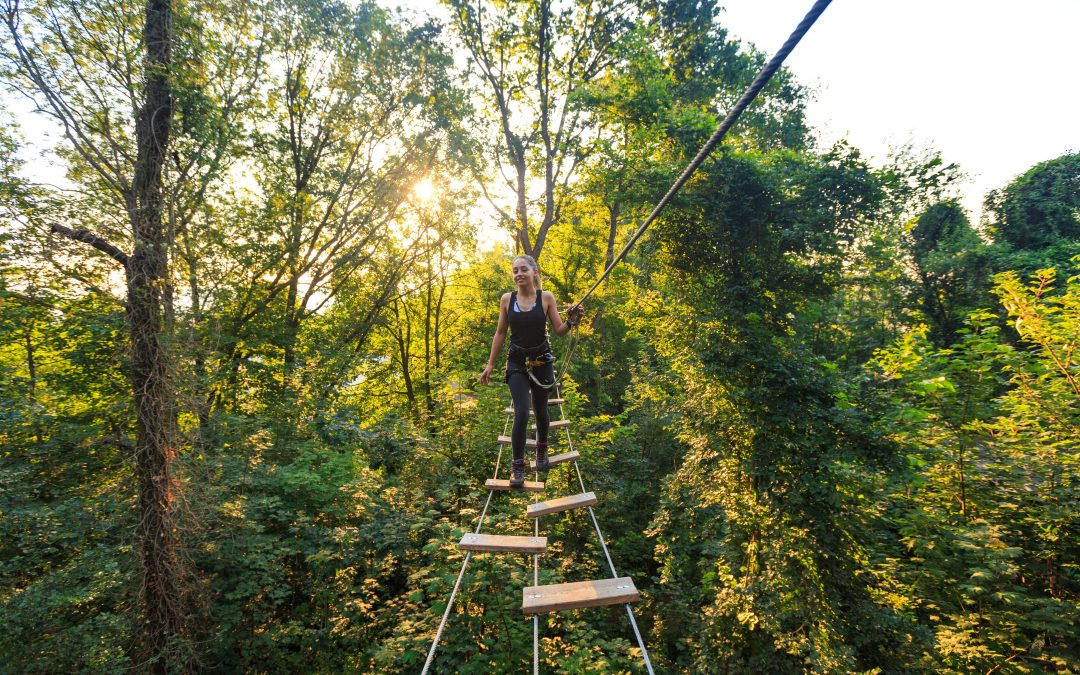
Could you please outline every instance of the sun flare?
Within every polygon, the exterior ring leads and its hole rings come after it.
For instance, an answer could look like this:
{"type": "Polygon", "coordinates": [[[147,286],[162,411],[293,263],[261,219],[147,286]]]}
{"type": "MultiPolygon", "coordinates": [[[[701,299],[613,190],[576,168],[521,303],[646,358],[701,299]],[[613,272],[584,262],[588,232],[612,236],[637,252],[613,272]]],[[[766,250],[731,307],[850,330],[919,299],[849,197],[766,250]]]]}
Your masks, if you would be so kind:
{"type": "Polygon", "coordinates": [[[436,188],[430,178],[423,178],[415,183],[412,191],[415,198],[421,202],[429,204],[435,201],[436,197],[436,188]]]}

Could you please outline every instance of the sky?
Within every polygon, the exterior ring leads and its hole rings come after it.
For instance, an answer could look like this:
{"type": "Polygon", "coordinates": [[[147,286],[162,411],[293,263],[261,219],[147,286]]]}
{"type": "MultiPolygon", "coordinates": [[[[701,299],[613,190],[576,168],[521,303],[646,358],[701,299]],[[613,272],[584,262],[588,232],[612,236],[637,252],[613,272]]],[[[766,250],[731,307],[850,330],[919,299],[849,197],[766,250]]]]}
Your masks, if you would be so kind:
{"type": "MultiPolygon", "coordinates": [[[[978,222],[982,199],[988,190],[1002,186],[1034,165],[1080,147],[1080,0],[835,0],[784,63],[800,81],[816,92],[806,114],[824,146],[844,137],[877,164],[883,163],[891,146],[909,142],[939,150],[946,161],[958,163],[970,180],[962,186],[962,201],[978,222]]],[[[725,0],[721,21],[733,36],[750,43],[771,57],[813,4],[811,0],[725,0]]],[[[42,136],[46,122],[22,114],[31,174],[48,182],[63,182],[41,154],[53,141],[42,136]]],[[[437,0],[386,0],[413,10],[427,11],[438,5],[437,0]]],[[[23,113],[26,105],[12,101],[11,109],[23,113]]]]}
{"type": "MultiPolygon", "coordinates": [[[[957,163],[970,179],[962,188],[962,201],[977,222],[986,191],[1003,186],[1035,164],[1080,149],[1080,0],[835,0],[784,63],[802,83],[816,89],[816,100],[807,108],[808,119],[825,145],[844,137],[878,163],[884,160],[890,147],[909,141],[941,151],[944,161],[957,163]]],[[[813,4],[812,0],[726,0],[721,20],[731,35],[752,43],[771,57],[813,4]]]]}

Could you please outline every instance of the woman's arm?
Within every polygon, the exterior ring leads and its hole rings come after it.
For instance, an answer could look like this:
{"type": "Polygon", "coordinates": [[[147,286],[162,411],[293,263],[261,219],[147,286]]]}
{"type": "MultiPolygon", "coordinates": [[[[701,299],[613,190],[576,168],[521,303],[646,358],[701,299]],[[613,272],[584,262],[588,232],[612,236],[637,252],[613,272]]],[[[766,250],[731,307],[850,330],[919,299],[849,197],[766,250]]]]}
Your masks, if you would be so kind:
{"type": "Polygon", "coordinates": [[[506,293],[500,298],[500,306],[499,317],[496,331],[493,337],[489,358],[485,368],[480,377],[481,383],[486,385],[489,381],[494,367],[495,362],[504,344],[508,325],[507,312],[510,294],[506,293]]]}
{"type": "MultiPolygon", "coordinates": [[[[551,292],[543,291],[546,312],[555,332],[557,336],[562,336],[569,332],[576,324],[577,322],[563,321],[558,311],[556,299],[551,292]]],[[[578,315],[580,318],[580,311],[578,315]]]]}

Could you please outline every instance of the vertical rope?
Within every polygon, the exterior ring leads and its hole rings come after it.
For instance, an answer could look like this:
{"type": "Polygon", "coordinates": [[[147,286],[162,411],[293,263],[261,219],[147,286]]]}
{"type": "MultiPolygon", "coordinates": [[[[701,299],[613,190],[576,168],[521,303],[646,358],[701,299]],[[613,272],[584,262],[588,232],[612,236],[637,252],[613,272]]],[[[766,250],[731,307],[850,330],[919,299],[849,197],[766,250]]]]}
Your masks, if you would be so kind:
{"type": "MultiPolygon", "coordinates": [[[[533,669],[534,675],[539,675],[539,642],[538,638],[539,630],[539,614],[533,614],[533,669]]],[[[538,574],[539,564],[539,554],[534,552],[533,559],[533,586],[539,586],[538,574]]],[[[534,537],[539,537],[539,517],[534,519],[534,537]]],[[[537,494],[534,494],[534,503],[537,503],[539,498],[537,494]]]]}
{"type": "MultiPolygon", "coordinates": [[[[534,675],[539,675],[539,614],[533,614],[533,671],[534,675]]],[[[533,553],[533,586],[539,586],[538,574],[539,566],[539,553],[533,553]]],[[[539,537],[539,517],[533,519],[534,523],[534,537],[539,537]]],[[[538,503],[539,499],[539,493],[534,493],[534,504],[538,503]]],[[[534,478],[539,480],[539,471],[536,471],[534,478]]],[[[539,434],[537,432],[537,442],[539,434]]]]}

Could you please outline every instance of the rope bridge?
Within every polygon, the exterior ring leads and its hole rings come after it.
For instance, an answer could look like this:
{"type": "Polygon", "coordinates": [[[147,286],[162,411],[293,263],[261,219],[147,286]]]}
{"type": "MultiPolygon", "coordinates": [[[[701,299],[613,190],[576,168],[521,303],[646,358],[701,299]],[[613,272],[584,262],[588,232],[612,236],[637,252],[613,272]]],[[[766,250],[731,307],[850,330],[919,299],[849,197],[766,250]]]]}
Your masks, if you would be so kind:
{"type": "MultiPolygon", "coordinates": [[[[523,490],[535,493],[534,502],[526,509],[526,515],[533,519],[533,537],[485,534],[481,531],[495,491],[510,490],[509,481],[498,478],[503,448],[512,441],[506,433],[513,413],[512,408],[506,408],[507,417],[502,434],[498,438],[499,448],[493,477],[484,483],[489,494],[474,531],[463,535],[458,547],[466,552],[462,565],[423,667],[422,675],[429,671],[462,581],[474,552],[530,553],[533,558],[533,586],[522,589],[522,612],[533,617],[533,673],[539,674],[539,617],[541,613],[609,605],[623,604],[647,670],[652,675],[654,670],[633,612],[632,603],[640,598],[632,578],[618,576],[593,508],[597,501],[596,495],[586,489],[569,429],[570,423],[565,417],[551,423],[551,429],[565,429],[568,452],[550,457],[549,465],[572,464],[581,490],[579,494],[539,502],[539,493],[545,489],[542,482],[526,482],[523,490]],[[580,508],[588,511],[611,574],[611,578],[541,586],[539,582],[539,557],[547,548],[547,538],[540,536],[539,521],[542,516],[580,508]]],[[[781,48],[764,67],[707,141],[596,281],[573,306],[580,306],[599,286],[619,262],[623,260],[638,240],[692,175],[701,165],[777,71],[786,58],[828,6],[832,0],[818,0],[781,48]]],[[[555,398],[549,402],[562,408],[563,399],[559,397],[559,384],[566,373],[576,345],[576,334],[568,347],[561,371],[555,381],[555,398]]],[[[530,440],[527,445],[535,447],[535,440],[530,440]]]]}

